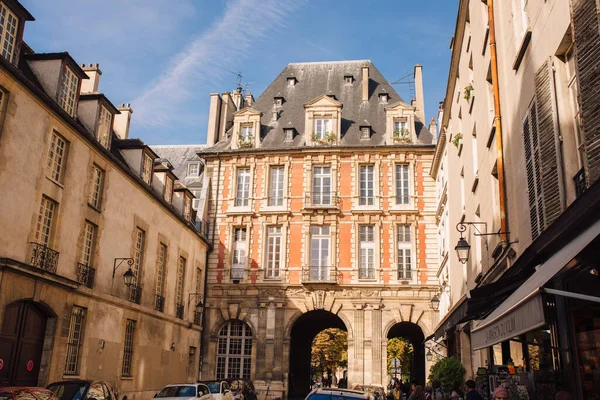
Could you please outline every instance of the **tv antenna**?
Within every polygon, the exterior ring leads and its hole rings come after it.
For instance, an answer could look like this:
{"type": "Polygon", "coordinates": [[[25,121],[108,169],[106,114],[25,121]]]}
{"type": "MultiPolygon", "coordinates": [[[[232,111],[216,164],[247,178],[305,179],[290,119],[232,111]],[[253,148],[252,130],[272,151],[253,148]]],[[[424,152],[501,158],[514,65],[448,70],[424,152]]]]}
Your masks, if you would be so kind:
{"type": "Polygon", "coordinates": [[[236,84],[236,88],[241,91],[243,88],[243,79],[242,72],[234,72],[226,68],[222,67],[220,67],[224,70],[234,75],[238,78],[236,84]]]}
{"type": "Polygon", "coordinates": [[[410,73],[406,75],[393,82],[391,82],[392,85],[396,85],[405,84],[409,85],[409,92],[410,98],[411,100],[415,98],[416,96],[414,84],[415,82],[410,78],[414,76],[413,73],[410,73]]]}

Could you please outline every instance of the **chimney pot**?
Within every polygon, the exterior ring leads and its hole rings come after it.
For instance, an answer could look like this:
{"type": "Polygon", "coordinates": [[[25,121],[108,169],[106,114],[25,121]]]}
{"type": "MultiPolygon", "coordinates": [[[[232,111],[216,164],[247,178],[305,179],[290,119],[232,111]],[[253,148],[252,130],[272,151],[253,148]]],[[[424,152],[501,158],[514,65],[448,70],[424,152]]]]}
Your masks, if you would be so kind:
{"type": "Polygon", "coordinates": [[[82,63],[82,68],[85,72],[89,78],[82,80],[81,87],[81,93],[93,93],[98,91],[100,77],[102,74],[102,72],[99,68],[99,64],[91,64],[91,63],[87,66],[82,63]]]}
{"type": "Polygon", "coordinates": [[[128,137],[130,126],[131,117],[133,113],[129,103],[123,104],[117,109],[121,113],[114,116],[114,130],[117,135],[120,139],[127,139],[128,137]]]}
{"type": "Polygon", "coordinates": [[[366,63],[362,68],[362,101],[368,101],[369,99],[369,67],[366,63]]]}
{"type": "Polygon", "coordinates": [[[416,110],[416,115],[419,120],[423,123],[425,123],[424,100],[423,90],[422,73],[422,66],[418,63],[414,68],[414,72],[415,92],[416,100],[415,104],[416,110]]]}

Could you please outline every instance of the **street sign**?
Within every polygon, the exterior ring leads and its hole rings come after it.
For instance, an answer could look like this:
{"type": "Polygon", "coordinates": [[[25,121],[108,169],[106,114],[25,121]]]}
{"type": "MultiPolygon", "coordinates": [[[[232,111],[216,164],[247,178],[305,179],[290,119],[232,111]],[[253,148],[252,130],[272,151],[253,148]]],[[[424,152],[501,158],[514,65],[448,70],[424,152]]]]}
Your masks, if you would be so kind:
{"type": "Polygon", "coordinates": [[[399,368],[401,363],[399,359],[397,358],[393,358],[391,361],[391,366],[394,368],[399,368]]]}

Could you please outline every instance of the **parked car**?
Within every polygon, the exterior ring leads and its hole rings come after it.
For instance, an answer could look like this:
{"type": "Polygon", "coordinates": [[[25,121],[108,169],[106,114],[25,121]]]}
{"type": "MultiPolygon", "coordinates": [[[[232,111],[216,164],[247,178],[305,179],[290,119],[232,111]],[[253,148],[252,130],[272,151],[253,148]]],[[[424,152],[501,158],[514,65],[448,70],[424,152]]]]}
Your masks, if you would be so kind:
{"type": "Polygon", "coordinates": [[[332,388],[322,388],[311,391],[307,396],[305,400],[369,400],[369,394],[359,391],[346,389],[332,388]]]}
{"type": "Polygon", "coordinates": [[[374,400],[385,400],[386,395],[385,394],[385,390],[382,386],[376,385],[356,385],[353,390],[361,391],[366,393],[369,394],[371,399],[374,400]]]}
{"type": "Polygon", "coordinates": [[[46,387],[57,396],[59,400],[119,400],[118,396],[109,382],[103,381],[79,380],[71,380],[52,383],[46,387]]]}
{"type": "Polygon", "coordinates": [[[249,379],[233,379],[231,378],[226,380],[230,387],[230,388],[234,395],[234,400],[257,400],[257,393],[254,386],[252,381],[249,379]]]}
{"type": "Polygon", "coordinates": [[[197,382],[207,386],[210,392],[213,396],[215,400],[234,400],[234,395],[229,385],[225,380],[221,381],[215,380],[217,381],[203,381],[197,382]]]}
{"type": "Polygon", "coordinates": [[[174,384],[165,386],[159,393],[155,394],[154,398],[167,399],[175,399],[180,400],[185,398],[187,399],[191,399],[214,400],[214,396],[211,394],[208,386],[201,383],[195,384],[174,384]]]}
{"type": "Polygon", "coordinates": [[[41,387],[4,387],[0,389],[0,400],[34,400],[32,399],[41,400],[58,400],[57,396],[51,391],[45,388],[41,387]]]}

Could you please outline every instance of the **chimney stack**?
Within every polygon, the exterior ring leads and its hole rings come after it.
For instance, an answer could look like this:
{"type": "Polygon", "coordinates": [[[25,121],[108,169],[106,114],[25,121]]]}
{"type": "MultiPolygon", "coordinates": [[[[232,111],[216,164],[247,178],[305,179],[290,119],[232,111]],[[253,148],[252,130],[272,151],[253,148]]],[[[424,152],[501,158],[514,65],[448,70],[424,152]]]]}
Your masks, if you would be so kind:
{"type": "Polygon", "coordinates": [[[369,67],[366,63],[362,68],[362,101],[368,101],[369,99],[369,67]]]}
{"type": "Polygon", "coordinates": [[[419,120],[424,124],[425,123],[424,102],[423,88],[422,77],[422,66],[418,63],[414,68],[415,93],[416,95],[416,115],[419,120]]]}
{"type": "Polygon", "coordinates": [[[80,65],[90,79],[83,79],[81,83],[81,93],[93,93],[98,91],[100,76],[103,74],[99,68],[99,64],[97,63],[95,64],[90,64],[87,66],[84,64],[80,65]]]}
{"type": "Polygon", "coordinates": [[[131,108],[129,103],[125,104],[121,104],[117,109],[120,113],[115,115],[114,120],[114,126],[113,128],[115,132],[120,139],[128,139],[131,118],[133,111],[131,108]]]}
{"type": "Polygon", "coordinates": [[[210,101],[208,121],[207,141],[207,145],[213,145],[219,141],[219,128],[220,124],[221,104],[222,102],[219,93],[210,93],[210,101]]]}
{"type": "Polygon", "coordinates": [[[428,128],[429,131],[435,139],[437,136],[437,125],[434,118],[432,117],[431,121],[428,128]]]}
{"type": "Polygon", "coordinates": [[[245,101],[248,106],[248,107],[252,107],[254,103],[255,100],[252,94],[251,93],[247,93],[245,97],[245,101]]]}
{"type": "Polygon", "coordinates": [[[242,89],[243,88],[239,87],[232,93],[232,97],[235,105],[236,111],[240,111],[243,108],[244,104],[243,105],[244,101],[241,91],[242,93],[242,89]]]}

